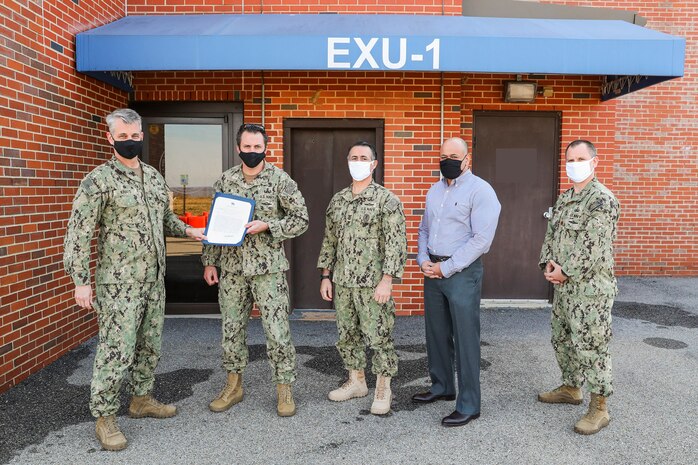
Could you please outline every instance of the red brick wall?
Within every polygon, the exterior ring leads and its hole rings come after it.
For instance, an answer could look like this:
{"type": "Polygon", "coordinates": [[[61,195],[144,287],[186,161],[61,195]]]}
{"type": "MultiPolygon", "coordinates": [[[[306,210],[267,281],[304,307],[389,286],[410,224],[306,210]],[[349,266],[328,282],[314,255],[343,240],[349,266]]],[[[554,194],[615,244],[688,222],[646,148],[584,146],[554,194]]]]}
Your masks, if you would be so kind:
{"type": "Polygon", "coordinates": [[[72,1],[22,1],[8,0],[0,5],[0,26],[3,30],[0,45],[0,362],[0,393],[95,334],[96,322],[93,313],[81,310],[72,304],[72,283],[63,272],[62,247],[65,228],[73,196],[80,180],[90,169],[107,157],[104,136],[103,117],[112,107],[126,105],[126,95],[109,86],[76,74],[74,62],[74,33],[109,22],[123,15],[124,1],[81,1],[78,6],[72,1]]]}
{"type": "MultiPolygon", "coordinates": [[[[417,229],[421,217],[411,212],[423,208],[425,192],[435,179],[431,172],[438,169],[436,157],[438,151],[440,94],[439,75],[434,73],[370,72],[266,72],[265,77],[265,126],[270,136],[269,152],[271,161],[281,167],[283,160],[283,118],[377,118],[385,120],[384,159],[384,184],[396,193],[404,203],[408,218],[409,253],[416,253],[417,229]]],[[[136,100],[225,100],[238,90],[244,103],[245,121],[261,123],[261,72],[234,72],[192,73],[172,72],[168,73],[136,73],[136,100]]],[[[414,260],[410,260],[403,283],[397,286],[397,303],[401,313],[420,312],[422,307],[421,288],[422,284],[414,260]]],[[[444,78],[445,90],[445,134],[454,135],[459,133],[461,80],[459,74],[446,74],[444,78]]]]}
{"type": "MultiPolygon", "coordinates": [[[[283,162],[283,119],[288,118],[379,118],[385,119],[385,185],[399,196],[404,203],[407,216],[409,253],[416,254],[417,229],[421,216],[417,211],[423,208],[425,192],[437,178],[432,174],[439,169],[436,159],[439,150],[440,80],[438,73],[368,72],[266,72],[264,77],[265,87],[265,124],[270,135],[270,160],[280,166],[283,162]]],[[[569,76],[538,79],[540,86],[553,88],[553,97],[539,98],[535,105],[509,104],[501,103],[502,81],[513,79],[508,75],[444,73],[444,137],[460,135],[471,141],[472,113],[477,110],[561,111],[563,147],[573,139],[581,137],[596,141],[600,153],[606,153],[598,171],[601,181],[614,188],[613,153],[615,126],[615,102],[600,103],[600,78],[569,76]]],[[[136,99],[145,101],[228,100],[238,91],[244,103],[245,121],[261,123],[261,72],[225,72],[203,73],[181,72],[158,73],[136,73],[136,99]]],[[[421,313],[422,309],[422,279],[414,260],[410,258],[402,284],[396,286],[396,301],[399,314],[421,313]]],[[[561,179],[565,179],[563,157],[561,152],[561,179]]],[[[565,180],[561,187],[565,189],[571,185],[565,180]]]]}
{"type": "Polygon", "coordinates": [[[698,113],[698,78],[698,3],[694,2],[616,1],[552,1],[548,3],[603,7],[635,11],[648,20],[646,27],[686,38],[685,77],[656,85],[620,98],[616,102],[616,125],[610,149],[614,158],[613,185],[622,209],[616,253],[617,271],[624,275],[652,275],[685,276],[698,274],[698,194],[698,128],[696,117],[698,113]]]}
{"type": "MultiPolygon", "coordinates": [[[[270,160],[278,165],[283,164],[282,139],[284,118],[385,118],[385,185],[399,195],[404,203],[408,219],[409,253],[415,255],[417,232],[420,216],[415,210],[423,208],[424,194],[435,179],[432,173],[439,168],[435,159],[439,146],[440,83],[438,74],[425,73],[373,72],[265,72],[265,123],[270,135],[270,160]]],[[[600,77],[550,76],[536,79],[541,86],[553,88],[553,95],[547,98],[539,97],[536,104],[505,104],[501,98],[502,81],[513,79],[513,75],[494,75],[446,73],[444,77],[445,97],[444,137],[459,135],[471,141],[473,111],[482,110],[527,111],[560,111],[562,116],[560,168],[561,190],[571,187],[564,173],[563,149],[572,139],[585,138],[594,140],[603,158],[598,170],[600,179],[612,189],[617,189],[614,178],[616,118],[616,101],[600,103],[600,77]]],[[[238,92],[244,103],[245,121],[261,122],[261,72],[223,72],[207,73],[180,72],[136,73],[136,100],[148,101],[229,100],[238,92]]],[[[421,278],[414,261],[410,260],[402,284],[396,286],[398,310],[401,314],[421,313],[422,309],[421,278]]]]}
{"type": "Polygon", "coordinates": [[[208,0],[129,0],[128,5],[128,15],[153,14],[256,14],[264,13],[279,14],[307,14],[328,13],[351,14],[415,14],[454,15],[461,14],[461,0],[401,0],[397,1],[375,0],[317,0],[313,2],[301,0],[259,0],[255,1],[229,0],[221,0],[215,3],[208,0]]]}

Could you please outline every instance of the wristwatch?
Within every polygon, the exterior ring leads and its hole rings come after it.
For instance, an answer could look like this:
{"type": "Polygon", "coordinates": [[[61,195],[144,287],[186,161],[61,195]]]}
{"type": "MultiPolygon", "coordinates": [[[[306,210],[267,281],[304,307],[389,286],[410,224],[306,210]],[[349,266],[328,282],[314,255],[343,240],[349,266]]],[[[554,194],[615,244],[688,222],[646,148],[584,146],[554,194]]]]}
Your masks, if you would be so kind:
{"type": "Polygon", "coordinates": [[[330,275],[324,275],[322,273],[320,277],[321,281],[325,279],[331,279],[330,275]]]}

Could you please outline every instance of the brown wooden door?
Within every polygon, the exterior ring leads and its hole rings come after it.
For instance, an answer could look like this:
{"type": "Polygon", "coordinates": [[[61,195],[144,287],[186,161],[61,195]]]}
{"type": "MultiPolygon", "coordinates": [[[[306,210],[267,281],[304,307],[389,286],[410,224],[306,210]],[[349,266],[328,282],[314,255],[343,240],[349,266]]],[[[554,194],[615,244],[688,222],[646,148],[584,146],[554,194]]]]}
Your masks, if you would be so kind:
{"type": "Polygon", "coordinates": [[[294,309],[325,309],[332,308],[332,303],[321,299],[319,293],[319,273],[316,265],[325,229],[325,212],[333,194],[350,185],[351,181],[346,157],[350,146],[357,141],[363,140],[376,145],[379,158],[379,163],[374,175],[377,182],[382,183],[383,177],[382,147],[383,127],[383,120],[326,120],[285,120],[284,125],[284,164],[286,169],[297,183],[308,207],[310,222],[308,231],[288,243],[287,250],[291,265],[289,280],[291,291],[291,302],[294,309]]]}
{"type": "Polygon", "coordinates": [[[490,183],[496,192],[502,207],[497,233],[489,253],[484,256],[485,272],[483,286],[483,298],[516,299],[549,299],[550,289],[537,264],[548,220],[543,215],[553,204],[556,196],[558,156],[560,152],[559,139],[560,113],[524,112],[476,112],[474,116],[473,135],[473,172],[490,183]]]}

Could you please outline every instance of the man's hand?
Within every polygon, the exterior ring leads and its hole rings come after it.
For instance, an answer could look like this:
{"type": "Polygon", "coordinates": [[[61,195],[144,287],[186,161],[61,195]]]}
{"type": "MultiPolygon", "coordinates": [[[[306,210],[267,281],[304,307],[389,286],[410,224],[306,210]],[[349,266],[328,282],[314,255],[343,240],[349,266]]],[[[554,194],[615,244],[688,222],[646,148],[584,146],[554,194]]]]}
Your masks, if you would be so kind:
{"type": "Polygon", "coordinates": [[[215,266],[206,266],[204,270],[204,276],[203,274],[204,279],[209,286],[211,286],[218,283],[219,282],[217,270],[215,266]]]}
{"type": "Polygon", "coordinates": [[[424,275],[429,278],[434,279],[440,279],[444,277],[441,271],[439,263],[435,263],[428,261],[422,263],[421,269],[424,275]]]}
{"type": "Polygon", "coordinates": [[[82,308],[88,309],[92,309],[92,290],[91,285],[85,285],[83,286],[76,286],[74,294],[76,304],[82,308]]]}
{"type": "Polygon", "coordinates": [[[204,234],[204,229],[200,228],[195,228],[189,227],[185,229],[185,231],[186,235],[191,238],[200,241],[207,239],[207,238],[204,234]]]}
{"type": "Polygon", "coordinates": [[[553,270],[552,260],[547,262],[545,268],[544,273],[551,273],[553,270]]]}
{"type": "Polygon", "coordinates": [[[428,260],[423,262],[420,268],[425,277],[432,278],[436,278],[433,275],[432,267],[434,264],[428,260]]]}
{"type": "Polygon", "coordinates": [[[247,234],[255,234],[263,232],[269,229],[269,224],[260,220],[255,220],[249,223],[244,226],[247,230],[247,234]]]}
{"type": "Polygon", "coordinates": [[[552,260],[550,260],[546,265],[546,270],[544,273],[545,278],[550,282],[555,285],[563,284],[567,280],[567,276],[563,274],[561,266],[552,260]]]}
{"type": "Polygon", "coordinates": [[[320,287],[320,293],[323,300],[328,301],[332,301],[333,297],[332,298],[333,287],[331,279],[322,279],[320,287]]]}
{"type": "Polygon", "coordinates": [[[374,292],[374,298],[378,303],[383,304],[387,303],[391,299],[392,285],[392,277],[389,275],[384,275],[376,288],[374,292]]]}

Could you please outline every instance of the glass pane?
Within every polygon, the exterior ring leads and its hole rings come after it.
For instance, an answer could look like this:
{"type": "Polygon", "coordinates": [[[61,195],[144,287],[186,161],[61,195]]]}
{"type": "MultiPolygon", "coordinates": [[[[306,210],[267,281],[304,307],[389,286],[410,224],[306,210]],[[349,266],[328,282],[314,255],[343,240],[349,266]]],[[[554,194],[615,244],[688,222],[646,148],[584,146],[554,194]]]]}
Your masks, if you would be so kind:
{"type": "MultiPolygon", "coordinates": [[[[156,167],[165,179],[171,192],[171,210],[192,227],[205,227],[214,191],[212,186],[222,173],[223,141],[223,126],[212,124],[149,124],[149,158],[152,165],[156,167]]],[[[187,238],[167,237],[166,289],[168,302],[199,303],[217,301],[216,288],[207,286],[203,280],[203,268],[200,261],[202,246],[200,242],[187,238]]]]}
{"type": "Polygon", "coordinates": [[[174,195],[173,211],[180,215],[184,215],[185,211],[195,215],[200,215],[204,212],[208,213],[213,195],[213,185],[222,173],[222,127],[218,125],[202,125],[164,124],[165,139],[164,176],[174,195]]]}

